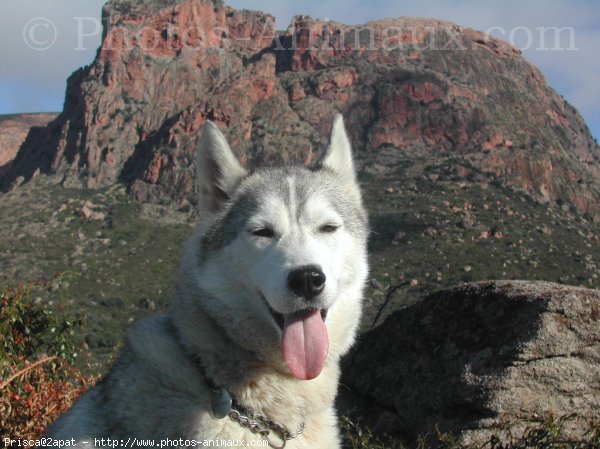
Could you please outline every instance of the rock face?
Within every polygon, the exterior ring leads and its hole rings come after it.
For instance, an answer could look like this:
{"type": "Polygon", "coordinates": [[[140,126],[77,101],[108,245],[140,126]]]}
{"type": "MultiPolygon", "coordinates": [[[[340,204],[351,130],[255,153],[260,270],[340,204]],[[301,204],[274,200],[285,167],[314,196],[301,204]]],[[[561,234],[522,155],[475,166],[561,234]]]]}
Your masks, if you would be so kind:
{"type": "Polygon", "coordinates": [[[41,127],[45,126],[59,114],[53,113],[42,113],[40,114],[20,114],[0,116],[0,171],[8,165],[13,160],[22,144],[25,140],[32,126],[41,127]]]}
{"type": "Polygon", "coordinates": [[[277,34],[272,16],[254,11],[237,11],[214,0],[131,1],[110,0],[103,10],[105,29],[103,43],[93,64],[74,73],[69,80],[64,112],[49,128],[28,138],[3,183],[6,188],[21,176],[28,180],[38,169],[55,176],[66,185],[105,186],[118,180],[128,182],[135,197],[141,201],[180,199],[193,190],[193,155],[199,129],[207,118],[222,126],[236,151],[246,163],[312,162],[320,150],[335,110],[343,113],[362,168],[375,164],[390,166],[401,156],[466,157],[477,170],[493,174],[500,182],[522,188],[545,201],[561,200],[593,215],[600,215],[600,150],[578,113],[547,86],[540,72],[524,60],[513,46],[476,31],[437,20],[402,18],[351,26],[297,16],[286,32],[277,34]]]}
{"type": "MultiPolygon", "coordinates": [[[[491,429],[505,421],[516,422],[520,419],[551,412],[556,416],[577,413],[581,418],[597,419],[600,408],[600,292],[548,283],[534,282],[502,281],[462,285],[433,295],[415,305],[391,315],[384,324],[363,336],[346,362],[343,382],[379,408],[378,421],[372,424],[388,434],[414,438],[418,435],[435,434],[436,423],[440,430],[453,432],[466,442],[482,444],[489,437],[491,429]]],[[[515,436],[522,429],[513,428],[515,436]]]]}

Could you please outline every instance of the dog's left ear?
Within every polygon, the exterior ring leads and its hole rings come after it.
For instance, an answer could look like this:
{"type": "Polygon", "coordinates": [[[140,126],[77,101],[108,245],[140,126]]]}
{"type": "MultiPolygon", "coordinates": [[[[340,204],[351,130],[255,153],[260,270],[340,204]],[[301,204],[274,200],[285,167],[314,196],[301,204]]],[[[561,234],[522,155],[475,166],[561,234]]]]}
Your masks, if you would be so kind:
{"type": "Polygon", "coordinates": [[[337,114],[334,118],[331,133],[329,145],[320,164],[320,166],[332,171],[344,181],[351,183],[356,183],[356,178],[350,143],[345,130],[342,114],[337,114]]]}
{"type": "Polygon", "coordinates": [[[228,199],[243,178],[247,176],[247,172],[241,165],[233,153],[221,131],[212,121],[206,121],[199,142],[197,152],[197,169],[196,180],[198,196],[199,210],[201,216],[206,213],[216,213],[228,199]]]}

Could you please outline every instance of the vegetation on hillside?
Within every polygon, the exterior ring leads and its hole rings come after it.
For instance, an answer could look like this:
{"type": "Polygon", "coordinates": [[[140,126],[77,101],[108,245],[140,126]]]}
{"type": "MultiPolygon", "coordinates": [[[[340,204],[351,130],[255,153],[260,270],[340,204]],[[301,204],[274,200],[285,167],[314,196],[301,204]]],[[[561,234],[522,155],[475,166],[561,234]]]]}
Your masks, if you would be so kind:
{"type": "Polygon", "coordinates": [[[59,308],[54,309],[36,302],[32,297],[32,291],[52,288],[53,282],[33,283],[5,289],[0,292],[0,334],[3,338],[0,348],[0,427],[3,431],[3,436],[15,439],[28,439],[37,438],[43,429],[70,406],[80,393],[87,389],[88,384],[96,379],[92,376],[84,377],[71,365],[78,352],[73,343],[73,332],[79,323],[59,308]]]}

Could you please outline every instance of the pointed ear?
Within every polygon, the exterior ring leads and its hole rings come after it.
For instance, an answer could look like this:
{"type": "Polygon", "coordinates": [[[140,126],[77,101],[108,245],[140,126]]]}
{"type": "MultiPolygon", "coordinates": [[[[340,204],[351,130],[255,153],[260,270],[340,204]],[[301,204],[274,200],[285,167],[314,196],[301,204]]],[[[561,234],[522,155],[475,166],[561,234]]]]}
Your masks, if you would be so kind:
{"type": "Polygon", "coordinates": [[[340,176],[343,180],[354,183],[356,179],[352,154],[351,146],[345,130],[342,114],[337,114],[334,118],[331,133],[329,145],[320,164],[321,167],[328,169],[340,176]]]}
{"type": "Polygon", "coordinates": [[[197,152],[197,171],[196,180],[199,209],[200,214],[217,212],[229,198],[241,180],[248,174],[240,164],[230,148],[223,134],[213,122],[207,121],[204,126],[199,142],[197,152]]]}

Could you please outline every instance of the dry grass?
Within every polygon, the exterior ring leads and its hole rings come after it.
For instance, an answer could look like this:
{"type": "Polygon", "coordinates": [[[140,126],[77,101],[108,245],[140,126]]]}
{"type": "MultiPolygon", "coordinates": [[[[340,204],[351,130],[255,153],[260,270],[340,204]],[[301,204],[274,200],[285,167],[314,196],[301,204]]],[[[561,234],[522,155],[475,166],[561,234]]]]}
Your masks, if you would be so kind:
{"type": "Polygon", "coordinates": [[[587,429],[579,432],[573,432],[573,424],[581,419],[574,415],[568,415],[556,417],[550,414],[542,417],[538,416],[521,420],[518,424],[524,425],[525,429],[521,432],[514,434],[510,429],[514,427],[515,423],[507,422],[497,428],[482,444],[470,445],[462,443],[454,435],[440,432],[433,436],[418,439],[416,443],[410,444],[385,437],[381,438],[373,435],[371,431],[363,426],[347,417],[342,417],[341,424],[345,449],[521,449],[600,449],[600,420],[585,422],[583,427],[579,421],[577,427],[587,429]]]}

